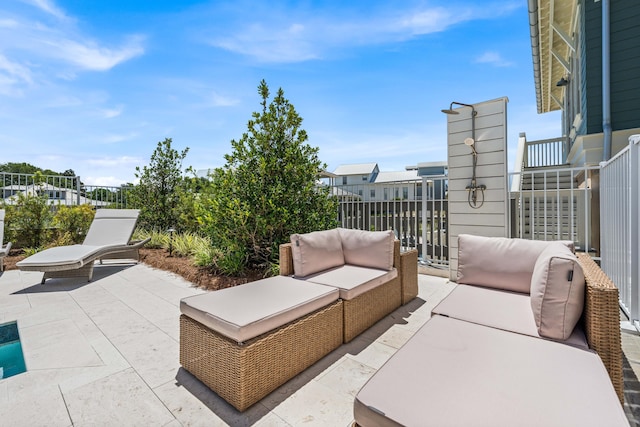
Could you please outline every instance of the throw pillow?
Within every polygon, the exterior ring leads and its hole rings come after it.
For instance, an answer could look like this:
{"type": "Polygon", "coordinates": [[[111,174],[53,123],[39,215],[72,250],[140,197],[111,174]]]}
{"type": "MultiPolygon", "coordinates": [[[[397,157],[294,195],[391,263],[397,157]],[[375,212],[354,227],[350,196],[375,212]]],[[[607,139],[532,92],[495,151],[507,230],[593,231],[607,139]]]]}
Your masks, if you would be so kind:
{"type": "Polygon", "coordinates": [[[560,340],[566,340],[571,334],[575,326],[581,317],[584,305],[585,281],[584,274],[576,256],[563,244],[555,242],[549,245],[537,258],[531,280],[531,306],[540,336],[560,340]]]}
{"type": "Polygon", "coordinates": [[[384,231],[368,231],[339,228],[344,256],[344,260],[346,264],[358,266],[375,268],[389,271],[393,268],[394,246],[395,235],[392,230],[384,231]]]}
{"type": "Polygon", "coordinates": [[[294,234],[289,237],[292,245],[292,253],[294,268],[294,275],[297,277],[305,277],[318,272],[344,265],[345,262],[343,254],[340,235],[337,229],[313,232],[304,234],[294,234]]]}

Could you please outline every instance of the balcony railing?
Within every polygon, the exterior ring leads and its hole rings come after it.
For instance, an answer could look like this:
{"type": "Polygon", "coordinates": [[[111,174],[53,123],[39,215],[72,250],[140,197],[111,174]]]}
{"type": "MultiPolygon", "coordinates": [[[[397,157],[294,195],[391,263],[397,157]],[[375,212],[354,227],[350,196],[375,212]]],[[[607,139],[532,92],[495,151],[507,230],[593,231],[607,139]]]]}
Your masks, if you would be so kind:
{"type": "Polygon", "coordinates": [[[54,206],[61,205],[67,206],[88,204],[97,207],[127,208],[127,194],[131,187],[123,186],[106,186],[86,185],[81,182],[81,178],[77,176],[37,175],[33,174],[11,173],[0,172],[0,194],[5,204],[12,205],[16,203],[20,194],[39,196],[46,196],[50,205],[54,206]]]}
{"type": "Polygon", "coordinates": [[[619,152],[614,158],[601,164],[601,205],[602,267],[604,271],[619,287],[621,306],[635,328],[640,329],[640,228],[637,221],[640,216],[640,134],[630,137],[629,145],[619,152]]]}
{"type": "Polygon", "coordinates": [[[531,168],[556,167],[566,165],[569,152],[569,143],[567,138],[563,137],[532,141],[527,141],[525,133],[520,133],[520,139],[514,172],[518,172],[523,169],[531,168]]]}
{"type": "Polygon", "coordinates": [[[403,248],[416,248],[422,261],[438,265],[448,265],[448,245],[447,222],[448,202],[446,198],[448,181],[446,177],[431,177],[416,181],[391,182],[376,184],[348,185],[333,185],[331,193],[339,199],[338,218],[342,227],[347,228],[376,231],[393,229],[403,248]]]}

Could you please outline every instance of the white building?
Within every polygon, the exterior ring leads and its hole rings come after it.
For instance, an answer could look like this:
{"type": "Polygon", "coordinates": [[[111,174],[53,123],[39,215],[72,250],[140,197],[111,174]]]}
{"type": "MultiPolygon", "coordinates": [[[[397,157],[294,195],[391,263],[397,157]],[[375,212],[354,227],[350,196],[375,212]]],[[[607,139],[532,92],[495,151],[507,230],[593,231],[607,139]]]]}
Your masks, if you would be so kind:
{"type": "Polygon", "coordinates": [[[335,187],[351,197],[356,196],[362,201],[396,201],[421,199],[423,183],[428,185],[427,197],[432,198],[439,193],[443,199],[446,192],[446,186],[443,182],[447,174],[447,162],[426,162],[413,166],[407,166],[404,171],[381,172],[377,163],[371,163],[340,165],[333,171],[331,181],[335,187]],[[441,178],[435,182],[432,178],[441,178]]]}
{"type": "Polygon", "coordinates": [[[49,205],[68,205],[66,206],[88,204],[93,206],[102,207],[109,205],[111,203],[104,201],[94,200],[78,194],[76,190],[68,188],[59,187],[49,184],[43,183],[41,184],[19,185],[15,184],[2,187],[2,195],[5,204],[10,205],[16,204],[18,198],[18,194],[22,194],[36,196],[47,196],[49,205]]]}

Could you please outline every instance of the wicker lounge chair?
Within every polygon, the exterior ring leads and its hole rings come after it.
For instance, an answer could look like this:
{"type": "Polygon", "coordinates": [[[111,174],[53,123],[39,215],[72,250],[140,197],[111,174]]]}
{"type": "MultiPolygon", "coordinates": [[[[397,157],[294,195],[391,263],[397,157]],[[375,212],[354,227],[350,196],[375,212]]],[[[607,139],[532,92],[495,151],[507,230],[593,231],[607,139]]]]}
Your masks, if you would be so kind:
{"type": "Polygon", "coordinates": [[[47,278],[76,277],[86,277],[89,282],[92,278],[94,261],[104,259],[133,259],[138,260],[138,249],[150,240],[148,239],[136,242],[129,242],[135,228],[139,211],[132,209],[102,209],[97,211],[93,221],[83,243],[76,245],[54,247],[35,254],[17,263],[17,267],[23,271],[43,271],[42,285],[47,278]]]}
{"type": "Polygon", "coordinates": [[[4,257],[8,255],[11,247],[11,242],[9,242],[5,245],[3,244],[4,240],[4,224],[5,210],[0,210],[0,272],[3,272],[3,267],[4,257]]]}

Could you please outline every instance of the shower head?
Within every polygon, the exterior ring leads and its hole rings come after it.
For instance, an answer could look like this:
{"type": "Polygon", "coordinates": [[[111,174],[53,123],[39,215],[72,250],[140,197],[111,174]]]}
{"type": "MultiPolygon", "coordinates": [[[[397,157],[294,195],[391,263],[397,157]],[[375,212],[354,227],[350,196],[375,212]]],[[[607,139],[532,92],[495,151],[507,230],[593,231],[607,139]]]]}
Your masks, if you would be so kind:
{"type": "Polygon", "coordinates": [[[475,144],[475,140],[472,138],[469,137],[464,139],[464,144],[468,146],[473,146],[475,144]]]}
{"type": "Polygon", "coordinates": [[[446,114],[451,115],[458,115],[459,113],[458,111],[454,110],[453,109],[453,105],[466,106],[471,108],[472,110],[472,116],[476,117],[477,113],[473,105],[469,104],[468,104],[456,102],[451,102],[449,109],[442,109],[441,111],[446,114]]]}

